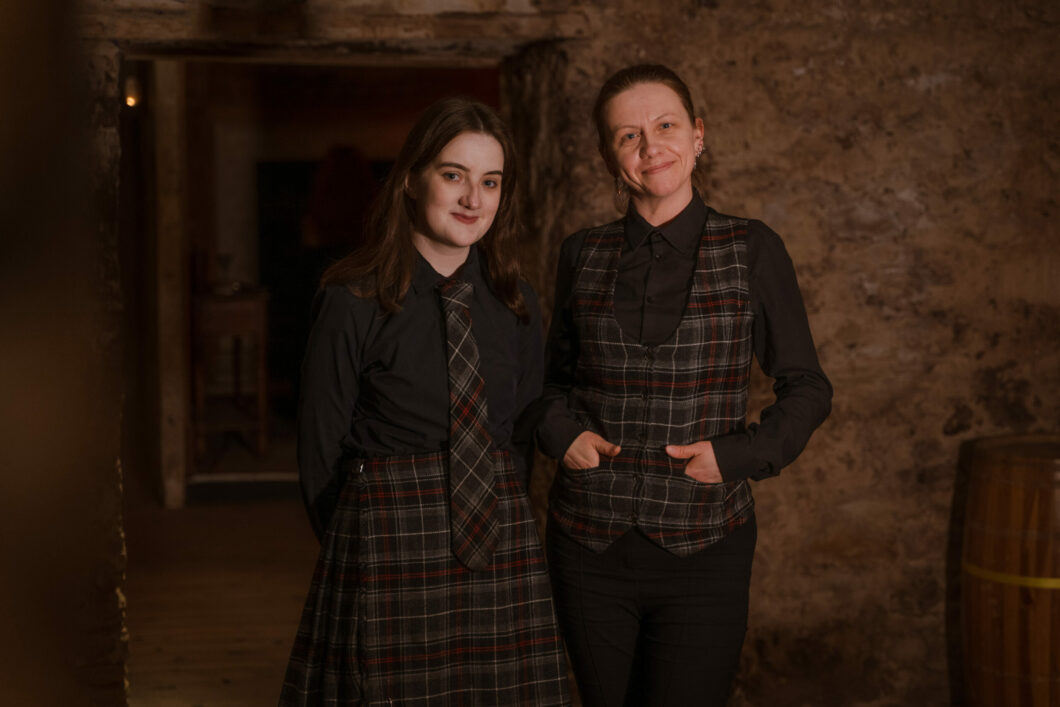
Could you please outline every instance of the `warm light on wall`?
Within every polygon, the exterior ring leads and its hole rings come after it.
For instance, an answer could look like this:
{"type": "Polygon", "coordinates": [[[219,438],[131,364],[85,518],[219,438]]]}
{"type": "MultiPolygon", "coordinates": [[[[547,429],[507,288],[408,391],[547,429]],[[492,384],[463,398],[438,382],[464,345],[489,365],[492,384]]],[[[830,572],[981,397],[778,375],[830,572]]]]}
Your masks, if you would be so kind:
{"type": "Polygon", "coordinates": [[[127,76],[124,82],[124,93],[126,106],[135,107],[142,101],[142,92],[140,83],[135,76],[127,76]]]}

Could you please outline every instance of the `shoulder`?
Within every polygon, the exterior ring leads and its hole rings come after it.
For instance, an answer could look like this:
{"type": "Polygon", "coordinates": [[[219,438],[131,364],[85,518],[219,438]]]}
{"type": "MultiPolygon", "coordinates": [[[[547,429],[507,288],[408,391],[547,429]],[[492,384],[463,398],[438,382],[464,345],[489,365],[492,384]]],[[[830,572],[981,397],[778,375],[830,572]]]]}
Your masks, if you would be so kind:
{"type": "Polygon", "coordinates": [[[745,219],[746,227],[739,236],[745,242],[746,256],[752,282],[759,281],[764,277],[771,277],[792,267],[791,261],[782,238],[771,228],[760,220],[754,219],[745,219]]]}
{"type": "Polygon", "coordinates": [[[624,232],[624,219],[620,219],[608,223],[581,229],[571,234],[562,242],[560,252],[560,266],[566,265],[570,267],[574,267],[581,251],[587,240],[614,235],[621,236],[624,232]]]}
{"type": "Polygon", "coordinates": [[[560,265],[573,265],[572,260],[576,259],[584,243],[586,235],[590,229],[581,229],[569,235],[562,241],[560,249],[560,265]]]}
{"type": "Polygon", "coordinates": [[[313,318],[319,325],[339,327],[353,325],[359,322],[370,321],[380,315],[380,309],[377,299],[356,294],[354,283],[348,284],[330,284],[318,291],[313,304],[313,318]]]}
{"type": "Polygon", "coordinates": [[[721,212],[709,206],[705,226],[709,230],[716,230],[731,229],[738,239],[745,238],[752,227],[753,223],[762,223],[746,217],[721,212]]]}
{"type": "Polygon", "coordinates": [[[761,220],[722,213],[711,208],[708,214],[707,227],[715,229],[731,228],[736,241],[742,243],[746,249],[748,262],[753,266],[760,260],[773,258],[778,254],[787,254],[781,237],[761,220]]]}

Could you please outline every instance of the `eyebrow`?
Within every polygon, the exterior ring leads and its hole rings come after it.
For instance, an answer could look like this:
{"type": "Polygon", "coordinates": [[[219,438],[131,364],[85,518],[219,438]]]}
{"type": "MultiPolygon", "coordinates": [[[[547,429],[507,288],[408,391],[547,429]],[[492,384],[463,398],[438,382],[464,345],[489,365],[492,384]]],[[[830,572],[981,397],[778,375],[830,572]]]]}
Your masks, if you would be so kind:
{"type": "MultiPolygon", "coordinates": [[[[438,168],[446,167],[459,169],[466,172],[471,171],[466,167],[458,163],[452,162],[443,162],[438,164],[438,168]]],[[[492,174],[503,175],[503,170],[492,170],[485,173],[486,174],[492,174]]]]}
{"type": "MultiPolygon", "coordinates": [[[[667,112],[653,118],[649,119],[649,123],[654,123],[666,118],[672,119],[677,115],[671,112],[667,112]]],[[[612,127],[612,132],[629,128],[636,128],[640,126],[629,124],[625,124],[612,127]]]]}

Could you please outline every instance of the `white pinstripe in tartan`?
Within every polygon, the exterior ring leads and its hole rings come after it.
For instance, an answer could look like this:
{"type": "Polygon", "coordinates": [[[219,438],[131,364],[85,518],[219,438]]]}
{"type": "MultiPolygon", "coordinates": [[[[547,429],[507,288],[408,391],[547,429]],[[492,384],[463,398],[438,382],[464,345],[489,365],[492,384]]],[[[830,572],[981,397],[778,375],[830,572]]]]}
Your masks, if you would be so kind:
{"type": "Polygon", "coordinates": [[[663,449],[668,444],[685,445],[731,431],[745,419],[749,373],[752,354],[750,301],[745,248],[746,221],[711,212],[705,220],[692,287],[682,320],[668,340],[657,346],[644,346],[626,336],[614,316],[614,293],[619,258],[625,237],[622,220],[588,231],[579,258],[572,304],[580,344],[575,386],[569,396],[569,405],[585,427],[622,446],[622,453],[591,470],[561,470],[552,491],[551,515],[569,535],[585,545],[600,552],[634,525],[676,555],[688,555],[717,540],[749,517],[754,505],[747,481],[703,485],[684,474],[684,460],[672,460],[663,449]]]}
{"type": "Polygon", "coordinates": [[[438,286],[446,321],[450,414],[450,423],[448,448],[452,546],[454,554],[470,569],[481,570],[489,565],[497,543],[496,496],[494,472],[490,452],[492,441],[486,428],[487,410],[483,380],[479,372],[479,353],[471,328],[470,301],[474,290],[469,282],[449,278],[438,286]]]}

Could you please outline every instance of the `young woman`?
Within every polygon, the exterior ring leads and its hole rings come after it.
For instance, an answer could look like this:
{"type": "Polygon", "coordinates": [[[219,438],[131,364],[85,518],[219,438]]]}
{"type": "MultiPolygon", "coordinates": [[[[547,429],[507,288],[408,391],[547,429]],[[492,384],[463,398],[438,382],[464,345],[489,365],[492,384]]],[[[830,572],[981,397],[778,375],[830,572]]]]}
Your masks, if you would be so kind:
{"type": "Polygon", "coordinates": [[[692,183],[705,132],[684,82],[666,66],[640,65],[621,70],[604,82],[594,108],[600,151],[629,210],[622,220],[576,233],[564,242],[560,255],[539,440],[543,451],[562,461],[551,493],[548,545],[556,605],[584,705],[725,705],[746,629],[750,573],[757,532],[748,480],[774,476],[797,456],[830,410],[831,386],[819,366],[792,264],[779,237],[760,222],[720,214],[703,203],[692,183]],[[776,401],[761,414],[761,423],[745,425],[751,355],[775,381],[776,401]]]}
{"type": "Polygon", "coordinates": [[[448,99],[429,108],[413,127],[371,215],[367,245],[326,271],[305,358],[299,421],[299,468],[305,501],[322,549],[286,675],[280,705],[568,705],[565,666],[540,545],[525,493],[526,463],[515,433],[516,419],[541,390],[541,318],[534,292],[520,279],[513,255],[516,226],[514,151],[506,129],[492,110],[472,100],[448,99]]]}

